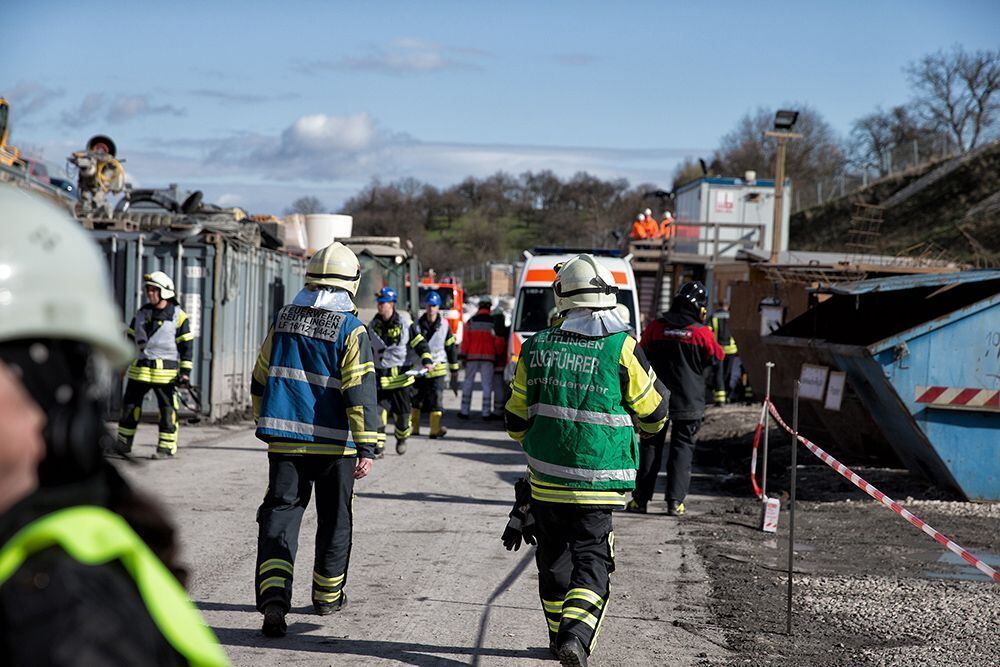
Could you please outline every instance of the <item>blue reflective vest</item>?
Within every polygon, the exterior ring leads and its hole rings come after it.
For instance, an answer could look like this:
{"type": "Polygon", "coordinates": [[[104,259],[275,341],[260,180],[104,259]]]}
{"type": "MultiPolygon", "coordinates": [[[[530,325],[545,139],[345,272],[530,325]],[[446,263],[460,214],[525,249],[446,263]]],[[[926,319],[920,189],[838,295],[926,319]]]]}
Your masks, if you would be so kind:
{"type": "Polygon", "coordinates": [[[321,453],[353,455],[355,451],[347,414],[347,406],[341,391],[341,364],[349,334],[364,324],[350,312],[330,311],[295,305],[285,305],[278,313],[275,320],[269,365],[256,433],[257,437],[271,443],[270,451],[284,451],[273,444],[277,441],[289,443],[288,453],[321,453]],[[322,444],[296,449],[295,442],[322,444]]]}

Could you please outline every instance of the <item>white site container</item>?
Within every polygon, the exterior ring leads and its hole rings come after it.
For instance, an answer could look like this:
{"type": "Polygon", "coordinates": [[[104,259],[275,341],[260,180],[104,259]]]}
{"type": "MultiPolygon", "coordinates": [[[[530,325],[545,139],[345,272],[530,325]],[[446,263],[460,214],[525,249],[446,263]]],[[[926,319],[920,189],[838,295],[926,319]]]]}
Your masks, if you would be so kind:
{"type": "MultiPolygon", "coordinates": [[[[774,209],[774,180],[756,180],[754,172],[747,172],[744,178],[705,177],[684,185],[677,189],[675,218],[677,251],[706,255],[713,255],[715,231],[711,228],[684,228],[684,223],[731,223],[763,225],[763,239],[756,232],[752,237],[750,228],[718,228],[720,256],[734,258],[739,249],[746,245],[761,247],[769,252],[772,247],[772,233],[774,209]]],[[[787,179],[783,192],[783,208],[780,250],[787,250],[792,188],[787,179]]]]}
{"type": "Polygon", "coordinates": [[[353,220],[352,216],[339,214],[307,214],[305,218],[306,235],[310,254],[329,245],[338,238],[348,238],[352,235],[353,220]]]}

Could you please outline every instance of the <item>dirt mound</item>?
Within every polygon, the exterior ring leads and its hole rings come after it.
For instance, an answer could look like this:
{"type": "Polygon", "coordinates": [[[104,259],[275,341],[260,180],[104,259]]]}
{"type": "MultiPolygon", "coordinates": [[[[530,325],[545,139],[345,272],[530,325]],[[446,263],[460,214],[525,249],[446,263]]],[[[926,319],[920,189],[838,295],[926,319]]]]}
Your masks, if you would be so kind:
{"type": "Polygon", "coordinates": [[[919,170],[910,171],[879,180],[868,187],[836,200],[793,214],[790,224],[790,247],[803,250],[830,251],[847,251],[853,210],[855,202],[886,206],[877,254],[926,254],[982,266],[1000,265],[1000,140],[964,155],[932,163],[919,170]]]}

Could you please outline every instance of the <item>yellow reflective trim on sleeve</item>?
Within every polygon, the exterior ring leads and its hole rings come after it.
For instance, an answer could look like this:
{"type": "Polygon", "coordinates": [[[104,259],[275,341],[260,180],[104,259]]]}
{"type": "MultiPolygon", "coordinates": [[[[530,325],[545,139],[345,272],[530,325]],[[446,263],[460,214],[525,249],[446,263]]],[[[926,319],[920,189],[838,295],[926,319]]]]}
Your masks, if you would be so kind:
{"type": "Polygon", "coordinates": [[[259,566],[258,574],[262,574],[267,571],[273,569],[283,570],[289,574],[293,574],[293,568],[292,563],[286,560],[274,558],[265,561],[259,566]]]}
{"type": "Polygon", "coordinates": [[[180,328],[188,318],[188,316],[185,311],[179,309],[177,327],[180,328]]]}
{"type": "Polygon", "coordinates": [[[604,600],[596,593],[587,589],[581,588],[573,588],[568,591],[566,595],[566,600],[575,599],[581,599],[596,606],[599,609],[603,609],[604,604],[604,600]]]}

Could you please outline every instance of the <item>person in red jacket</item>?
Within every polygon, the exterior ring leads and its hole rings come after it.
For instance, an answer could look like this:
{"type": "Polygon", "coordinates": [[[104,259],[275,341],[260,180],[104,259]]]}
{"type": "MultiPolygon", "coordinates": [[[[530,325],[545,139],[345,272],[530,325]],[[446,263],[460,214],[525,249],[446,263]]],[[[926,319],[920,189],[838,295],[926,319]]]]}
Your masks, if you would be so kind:
{"type": "MultiPolygon", "coordinates": [[[[657,376],[670,392],[669,412],[672,424],[670,442],[666,457],[667,478],[666,497],[668,514],[676,517],[685,513],[684,501],[690,484],[691,467],[697,434],[705,411],[705,390],[704,371],[725,356],[711,329],[704,324],[707,313],[707,293],[702,282],[694,281],[682,285],[671,303],[670,310],[647,325],[642,335],[640,344],[657,376]]],[[[646,514],[648,501],[652,498],[664,451],[666,428],[641,442],[640,463],[635,491],[626,511],[646,514]]]]}
{"type": "Polygon", "coordinates": [[[477,374],[482,387],[482,418],[489,421],[492,417],[492,403],[493,375],[497,349],[496,338],[494,331],[494,322],[490,311],[492,304],[490,297],[483,297],[479,300],[477,313],[471,317],[466,323],[460,350],[460,355],[465,362],[465,375],[463,383],[461,408],[458,416],[461,420],[469,418],[475,381],[477,374]]]}

